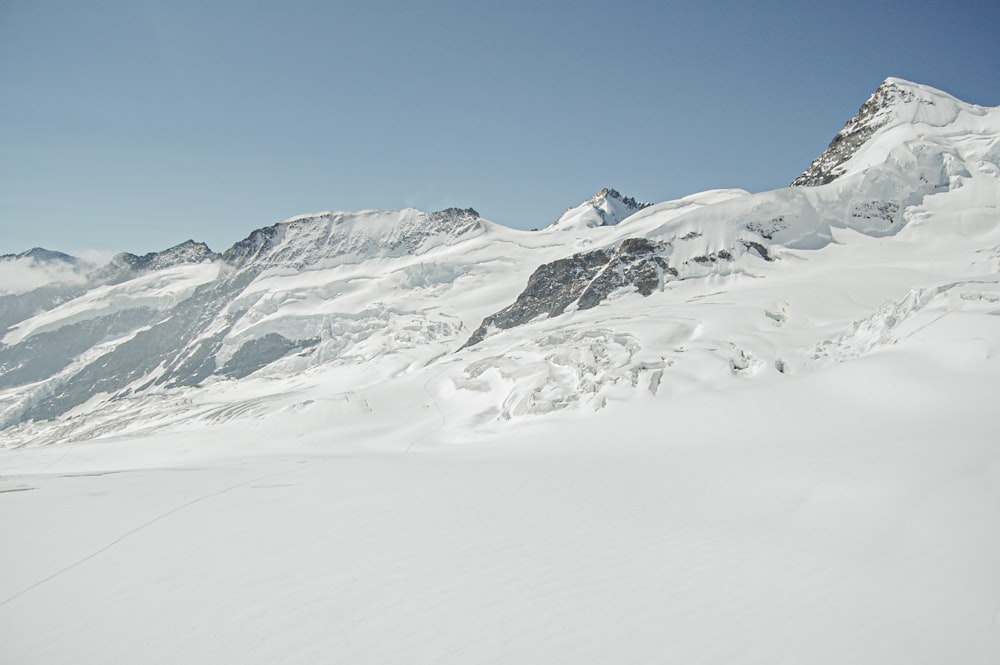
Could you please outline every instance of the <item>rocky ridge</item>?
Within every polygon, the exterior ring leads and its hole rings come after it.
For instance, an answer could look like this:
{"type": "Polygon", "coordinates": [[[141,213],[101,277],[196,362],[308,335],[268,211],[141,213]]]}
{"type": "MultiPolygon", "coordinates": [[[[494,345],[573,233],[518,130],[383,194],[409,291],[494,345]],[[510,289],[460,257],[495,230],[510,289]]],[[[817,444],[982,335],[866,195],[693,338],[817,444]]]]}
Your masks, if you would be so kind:
{"type": "Polygon", "coordinates": [[[553,223],[550,227],[566,230],[616,225],[629,216],[640,210],[649,207],[651,203],[639,201],[632,197],[624,195],[612,188],[603,188],[588,200],[576,207],[568,208],[560,218],[553,223]]]}
{"type": "Polygon", "coordinates": [[[377,256],[391,257],[417,253],[425,243],[446,238],[456,239],[483,229],[481,219],[474,209],[450,208],[428,214],[415,210],[394,211],[387,217],[385,211],[328,212],[296,217],[255,231],[222,254],[223,261],[236,268],[243,268],[252,264],[258,267],[280,267],[301,269],[328,260],[348,261],[353,259],[364,260],[377,256]]]}
{"type": "Polygon", "coordinates": [[[912,91],[901,86],[894,79],[886,79],[860,108],[858,112],[835,136],[825,151],[811,163],[807,170],[797,177],[790,185],[795,186],[814,186],[826,184],[833,181],[844,173],[843,165],[881,128],[887,125],[894,118],[894,109],[897,104],[915,103],[916,97],[912,91]]]}
{"type": "Polygon", "coordinates": [[[188,240],[180,244],[159,252],[151,252],[140,256],[126,252],[115,255],[109,263],[88,275],[90,283],[120,283],[145,273],[161,270],[184,264],[192,264],[218,260],[222,257],[210,249],[205,243],[188,240]]]}
{"type": "Polygon", "coordinates": [[[82,262],[79,258],[57,251],[50,250],[39,247],[35,247],[19,254],[8,254],[0,255],[0,261],[7,260],[31,260],[41,262],[60,262],[73,265],[77,265],[82,262]]]}

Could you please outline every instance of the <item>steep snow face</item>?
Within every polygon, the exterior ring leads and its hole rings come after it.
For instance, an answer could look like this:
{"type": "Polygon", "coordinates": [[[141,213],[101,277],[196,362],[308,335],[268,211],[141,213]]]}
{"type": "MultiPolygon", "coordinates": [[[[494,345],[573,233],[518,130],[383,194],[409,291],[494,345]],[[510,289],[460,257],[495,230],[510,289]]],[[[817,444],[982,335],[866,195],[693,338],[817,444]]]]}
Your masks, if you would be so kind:
{"type": "Polygon", "coordinates": [[[583,203],[576,207],[567,209],[560,218],[548,228],[561,231],[574,231],[603,226],[614,226],[638,211],[652,205],[621,194],[615,189],[605,188],[583,203]]]}

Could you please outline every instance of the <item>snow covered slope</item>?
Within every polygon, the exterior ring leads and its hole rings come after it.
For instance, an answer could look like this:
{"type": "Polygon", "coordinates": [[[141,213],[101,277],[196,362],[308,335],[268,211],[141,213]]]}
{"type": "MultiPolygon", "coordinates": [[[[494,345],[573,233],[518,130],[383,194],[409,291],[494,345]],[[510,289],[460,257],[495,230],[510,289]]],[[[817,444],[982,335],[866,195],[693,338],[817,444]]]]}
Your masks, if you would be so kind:
{"type": "Polygon", "coordinates": [[[793,186],[769,192],[714,190],[654,205],[638,205],[609,190],[537,233],[506,229],[468,209],[341,212],[300,216],[256,231],[220,255],[192,242],[148,257],[121,256],[83,282],[0,298],[0,521],[17,537],[0,550],[0,653],[13,662],[376,662],[995,663],[1000,656],[1000,457],[993,414],[1000,391],[1000,109],[972,106],[925,86],[889,78],[793,186]]]}

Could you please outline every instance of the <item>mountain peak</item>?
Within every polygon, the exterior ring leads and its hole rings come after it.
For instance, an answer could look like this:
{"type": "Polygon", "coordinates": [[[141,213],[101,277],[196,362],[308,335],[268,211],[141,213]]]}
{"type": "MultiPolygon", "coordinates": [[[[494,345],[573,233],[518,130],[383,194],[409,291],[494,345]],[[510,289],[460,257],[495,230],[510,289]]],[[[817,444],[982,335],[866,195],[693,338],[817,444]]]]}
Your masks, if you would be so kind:
{"type": "Polygon", "coordinates": [[[183,264],[194,264],[220,259],[220,255],[212,251],[205,243],[189,240],[159,252],[151,252],[141,256],[127,252],[122,252],[114,256],[109,263],[90,275],[94,280],[116,283],[130,279],[139,274],[169,268],[183,264]]]}
{"type": "Polygon", "coordinates": [[[858,112],[835,136],[825,151],[811,164],[809,168],[792,182],[792,186],[813,186],[826,184],[834,180],[844,173],[843,165],[880,129],[885,126],[893,119],[895,106],[900,103],[908,103],[914,99],[913,84],[903,80],[890,77],[886,79],[860,108],[858,112]]]}
{"type": "Polygon", "coordinates": [[[166,268],[183,263],[198,263],[219,258],[218,254],[214,253],[205,243],[188,240],[175,246],[159,252],[153,252],[140,256],[127,253],[118,254],[118,258],[133,269],[139,271],[148,271],[166,268]]]}
{"type": "Polygon", "coordinates": [[[70,255],[57,251],[50,250],[40,247],[35,247],[18,254],[8,254],[0,256],[0,259],[22,260],[26,259],[41,262],[50,262],[57,261],[74,265],[80,263],[79,259],[70,255]]]}
{"type": "Polygon", "coordinates": [[[634,213],[652,204],[639,201],[632,197],[624,195],[614,188],[606,187],[578,206],[569,209],[551,226],[564,230],[616,225],[634,213]]]}
{"type": "Polygon", "coordinates": [[[432,214],[432,217],[437,218],[468,217],[479,218],[480,216],[478,212],[471,207],[467,208],[450,207],[432,214]]]}
{"type": "Polygon", "coordinates": [[[596,203],[611,198],[624,204],[628,207],[637,210],[650,206],[651,203],[637,201],[635,198],[623,195],[618,190],[609,187],[605,187],[595,194],[589,201],[596,203]]]}
{"type": "Polygon", "coordinates": [[[937,89],[894,77],[887,77],[833,139],[826,150],[799,176],[792,182],[792,186],[813,186],[827,184],[846,173],[845,165],[876,133],[885,128],[902,124],[923,124],[935,127],[941,127],[950,124],[964,111],[980,116],[985,112],[984,108],[964,103],[937,89]]]}

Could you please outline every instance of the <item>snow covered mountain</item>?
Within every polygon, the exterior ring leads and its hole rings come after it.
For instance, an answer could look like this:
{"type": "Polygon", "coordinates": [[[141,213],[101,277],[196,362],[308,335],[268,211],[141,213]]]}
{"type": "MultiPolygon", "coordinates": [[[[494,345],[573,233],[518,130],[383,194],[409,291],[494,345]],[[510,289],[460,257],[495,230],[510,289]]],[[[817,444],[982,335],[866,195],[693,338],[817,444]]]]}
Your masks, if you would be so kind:
{"type": "Polygon", "coordinates": [[[648,206],[607,189],[539,232],[518,231],[493,224],[471,209],[332,212],[299,216],[253,232],[221,254],[192,241],[146,256],[123,254],[81,276],[0,297],[0,517],[10,537],[0,549],[0,654],[12,662],[64,663],[565,662],[803,663],[998,662],[1000,459],[994,414],[1000,392],[1000,109],[970,105],[926,86],[888,78],[792,186],[772,191],[714,190],[648,206]]]}
{"type": "Polygon", "coordinates": [[[623,195],[613,188],[604,188],[579,206],[568,208],[552,226],[565,231],[572,231],[603,226],[613,226],[639,210],[652,205],[623,195]]]}
{"type": "Polygon", "coordinates": [[[832,347],[855,344],[793,311],[792,299],[776,292],[768,302],[746,307],[730,328],[709,332],[703,324],[666,334],[667,346],[633,330],[638,318],[667,317],[714,292],[777,289],[756,286],[800,279],[801,289],[844,289],[839,284],[807,286],[810,267],[826,264],[845,245],[869,248],[870,239],[889,237],[867,292],[881,299],[829,324],[848,329],[901,303],[924,302],[927,288],[961,292],[961,304],[992,302],[996,220],[1000,125],[997,110],[969,105],[925,86],[889,78],[792,187],[758,194],[721,189],[651,206],[606,188],[541,232],[521,232],[492,224],[470,209],[342,212],[304,215],[255,231],[221,255],[194,241],[142,257],[123,253],[78,284],[51,286],[0,300],[0,422],[9,445],[92,437],[134,426],[172,426],[193,418],[213,419],[210,408],[194,408],[249,381],[274,386],[274,396],[285,393],[284,381],[311,381],[320,391],[330,380],[341,390],[357,390],[437,371],[453,396],[477,393],[467,417],[478,420],[565,408],[576,403],[603,404],[620,383],[637,384],[643,372],[659,374],[682,359],[675,348],[697,344],[716,349],[723,369],[745,374],[767,364],[783,369],[812,365],[813,346],[836,356],[832,347]],[[781,327],[755,342],[734,341],[758,326],[757,309],[781,327]],[[900,285],[882,277],[897,265],[922,276],[900,285]],[[956,286],[976,274],[976,287],[956,286]]]}

